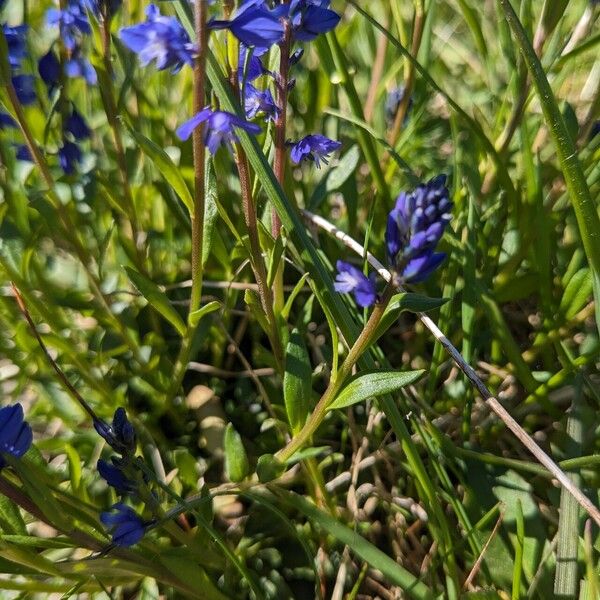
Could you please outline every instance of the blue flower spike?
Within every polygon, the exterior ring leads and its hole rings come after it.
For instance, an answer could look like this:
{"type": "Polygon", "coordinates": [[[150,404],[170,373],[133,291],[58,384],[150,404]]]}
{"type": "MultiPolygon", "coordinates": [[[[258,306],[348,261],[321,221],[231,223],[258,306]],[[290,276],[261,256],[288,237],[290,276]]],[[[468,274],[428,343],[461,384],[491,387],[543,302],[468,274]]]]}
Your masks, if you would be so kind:
{"type": "Polygon", "coordinates": [[[330,139],[322,135],[317,134],[307,136],[292,145],[291,154],[291,158],[294,163],[298,164],[304,160],[312,161],[318,169],[321,167],[321,163],[328,164],[329,155],[341,147],[341,143],[330,139]]]}
{"type": "Polygon", "coordinates": [[[260,133],[261,129],[258,125],[248,122],[234,114],[223,111],[214,111],[207,107],[195,115],[179,127],[176,132],[177,136],[182,140],[187,140],[195,129],[202,123],[206,123],[204,134],[204,141],[210,152],[214,155],[222,144],[231,147],[232,144],[239,140],[235,132],[236,128],[242,129],[251,134],[256,134],[260,133]]]}
{"type": "Polygon", "coordinates": [[[9,454],[17,458],[19,458],[24,455],[30,447],[32,442],[32,431],[30,426],[24,419],[23,406],[19,403],[10,406],[6,406],[0,409],[0,469],[6,464],[2,455],[9,454]]]}
{"type": "Polygon", "coordinates": [[[178,72],[184,64],[193,65],[193,61],[196,50],[187,33],[177,18],[161,15],[159,8],[151,3],[146,9],[147,20],[143,23],[121,29],[119,35],[122,41],[127,47],[138,55],[141,65],[146,66],[154,60],[158,70],[170,69],[174,73],[178,72]]]}
{"type": "Polygon", "coordinates": [[[130,507],[122,503],[116,503],[111,507],[109,511],[105,511],[100,514],[100,519],[103,524],[109,528],[112,536],[112,540],[115,545],[127,547],[132,546],[139,542],[143,537],[146,531],[147,523],[130,507]]]}
{"type": "Polygon", "coordinates": [[[451,219],[452,204],[446,184],[446,175],[440,175],[421,185],[410,193],[402,192],[397,199],[395,207],[388,216],[385,239],[389,265],[398,283],[417,283],[426,279],[445,259],[445,253],[436,253],[435,249],[451,219]]]}
{"type": "Polygon", "coordinates": [[[334,288],[337,292],[344,293],[352,293],[357,304],[362,307],[368,307],[374,304],[377,298],[375,278],[374,272],[368,277],[359,269],[351,264],[338,259],[336,265],[338,272],[334,284],[334,288]]]}

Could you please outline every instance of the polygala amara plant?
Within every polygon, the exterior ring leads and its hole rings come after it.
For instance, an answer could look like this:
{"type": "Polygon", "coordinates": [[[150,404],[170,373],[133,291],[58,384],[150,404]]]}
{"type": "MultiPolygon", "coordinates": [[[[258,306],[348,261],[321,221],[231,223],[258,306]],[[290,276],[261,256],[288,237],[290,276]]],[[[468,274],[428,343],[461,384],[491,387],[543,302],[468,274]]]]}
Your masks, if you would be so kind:
{"type": "Polygon", "coordinates": [[[56,0],[0,2],[0,527],[1,587],[10,596],[161,597],[210,599],[600,597],[597,543],[598,393],[597,219],[591,214],[597,193],[598,129],[596,2],[496,3],[311,0],[182,0],[162,1],[56,0]]]}

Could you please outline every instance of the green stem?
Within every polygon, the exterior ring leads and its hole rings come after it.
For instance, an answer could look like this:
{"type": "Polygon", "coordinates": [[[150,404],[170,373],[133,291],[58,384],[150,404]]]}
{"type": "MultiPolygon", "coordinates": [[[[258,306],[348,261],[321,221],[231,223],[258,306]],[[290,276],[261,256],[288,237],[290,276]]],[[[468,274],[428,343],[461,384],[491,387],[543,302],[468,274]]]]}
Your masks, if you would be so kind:
{"type": "Polygon", "coordinates": [[[307,422],[297,435],[281,450],[276,455],[280,461],[285,462],[302,447],[318,428],[325,416],[328,408],[334,400],[361,355],[367,347],[393,295],[395,288],[393,284],[388,284],[385,289],[380,300],[376,305],[367,323],[346,357],[335,377],[331,379],[328,386],[307,422]]]}
{"type": "MultiPolygon", "coordinates": [[[[277,106],[279,111],[275,121],[274,136],[275,155],[274,160],[274,174],[281,186],[285,191],[285,175],[287,151],[286,144],[286,136],[287,114],[291,43],[291,27],[287,19],[284,26],[285,30],[283,40],[280,45],[280,63],[278,76],[276,80],[277,94],[277,106]]],[[[273,299],[276,310],[279,314],[284,307],[283,279],[284,261],[282,256],[273,281],[273,299]]],[[[272,234],[275,239],[281,234],[281,221],[274,205],[271,214],[271,222],[272,234]]]]}
{"type": "Polygon", "coordinates": [[[127,166],[123,142],[117,116],[117,110],[113,80],[113,74],[111,54],[111,42],[110,29],[111,19],[110,15],[105,15],[101,20],[102,46],[103,60],[106,77],[105,85],[107,86],[105,93],[101,95],[105,102],[105,110],[108,122],[112,130],[118,166],[121,176],[125,200],[128,206],[130,214],[131,233],[139,267],[143,268],[143,257],[138,248],[138,237],[139,227],[132,193],[127,172],[127,166]]]}
{"type": "Polygon", "coordinates": [[[252,188],[250,178],[250,172],[247,158],[239,143],[236,148],[235,158],[240,182],[243,212],[249,235],[251,262],[257,283],[262,306],[265,313],[269,329],[268,334],[279,372],[283,373],[284,354],[273,306],[273,295],[267,284],[267,274],[261,250],[256,212],[252,195],[252,188]]]}
{"type": "MultiPolygon", "coordinates": [[[[388,140],[392,148],[396,144],[409,107],[415,80],[415,68],[413,62],[407,62],[404,94],[396,113],[391,133],[388,140]]],[[[411,53],[413,57],[417,57],[421,43],[425,21],[425,14],[423,2],[419,0],[415,8],[415,13],[412,40],[411,53]]]]}
{"type": "MultiPolygon", "coordinates": [[[[192,216],[192,288],[190,304],[190,314],[200,307],[203,274],[202,263],[202,254],[205,202],[205,163],[204,122],[193,131],[194,188],[194,212],[192,216]]],[[[196,0],[195,7],[195,20],[196,36],[199,49],[194,66],[194,90],[193,111],[195,115],[204,108],[206,92],[205,88],[206,74],[206,50],[208,38],[208,32],[206,27],[207,11],[207,2],[203,0],[196,0]]]]}
{"type": "MultiPolygon", "coordinates": [[[[201,301],[203,274],[203,258],[202,254],[205,205],[205,167],[204,122],[194,129],[192,140],[194,171],[194,208],[191,218],[191,264],[192,286],[191,293],[189,315],[199,309],[201,301]]],[[[195,0],[195,32],[198,45],[198,52],[194,65],[193,115],[199,112],[205,107],[206,89],[206,55],[208,40],[208,31],[206,27],[207,13],[207,2],[203,0],[195,0]]],[[[173,383],[168,391],[167,397],[172,398],[179,390],[190,359],[197,326],[192,326],[188,321],[188,327],[174,369],[173,383]]]]}
{"type": "MultiPolygon", "coordinates": [[[[291,30],[289,22],[285,21],[285,29],[284,38],[280,45],[280,63],[278,76],[276,80],[277,94],[277,106],[279,111],[275,121],[274,136],[275,153],[274,164],[274,173],[282,188],[284,187],[285,171],[287,150],[286,147],[286,135],[288,92],[290,62],[291,40],[291,30]]],[[[281,226],[281,221],[275,208],[272,209],[272,233],[275,238],[279,237],[281,226]]]]}

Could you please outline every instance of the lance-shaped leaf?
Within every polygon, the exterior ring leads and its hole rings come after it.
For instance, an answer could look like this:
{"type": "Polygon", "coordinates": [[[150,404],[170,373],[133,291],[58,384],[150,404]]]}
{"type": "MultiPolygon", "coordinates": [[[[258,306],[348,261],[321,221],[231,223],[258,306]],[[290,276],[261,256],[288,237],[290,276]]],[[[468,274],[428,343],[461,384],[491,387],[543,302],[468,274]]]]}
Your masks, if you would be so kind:
{"type": "Polygon", "coordinates": [[[363,401],[371,397],[375,397],[395,392],[405,386],[415,382],[424,372],[424,370],[415,370],[413,371],[376,371],[361,373],[350,381],[342,390],[335,400],[328,408],[328,410],[345,408],[363,401]]]}
{"type": "Polygon", "coordinates": [[[285,372],[283,384],[284,392],[284,400],[289,423],[294,433],[300,430],[305,422],[309,411],[312,386],[311,381],[312,371],[309,356],[302,337],[298,329],[293,329],[286,350],[285,372]]]}
{"type": "Polygon", "coordinates": [[[180,335],[185,335],[186,327],[180,315],[171,304],[168,298],[155,283],[130,267],[124,267],[130,280],[136,288],[152,307],[156,310],[176,328],[180,335]]]}

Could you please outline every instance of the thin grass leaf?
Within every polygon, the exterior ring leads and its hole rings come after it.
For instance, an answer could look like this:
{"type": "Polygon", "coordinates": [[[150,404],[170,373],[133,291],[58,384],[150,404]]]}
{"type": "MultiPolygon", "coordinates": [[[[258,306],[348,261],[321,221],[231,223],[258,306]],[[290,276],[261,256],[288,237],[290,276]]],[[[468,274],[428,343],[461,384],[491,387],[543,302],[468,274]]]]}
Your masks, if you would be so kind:
{"type": "Polygon", "coordinates": [[[427,600],[435,597],[429,588],[412,574],[368,541],[299,495],[281,490],[274,490],[275,494],[284,502],[302,513],[317,527],[323,529],[338,540],[342,544],[347,545],[351,550],[355,554],[383,573],[388,580],[398,586],[408,597],[420,600],[427,600]]]}

